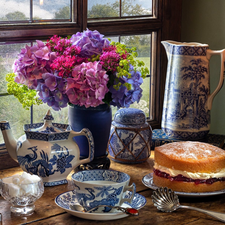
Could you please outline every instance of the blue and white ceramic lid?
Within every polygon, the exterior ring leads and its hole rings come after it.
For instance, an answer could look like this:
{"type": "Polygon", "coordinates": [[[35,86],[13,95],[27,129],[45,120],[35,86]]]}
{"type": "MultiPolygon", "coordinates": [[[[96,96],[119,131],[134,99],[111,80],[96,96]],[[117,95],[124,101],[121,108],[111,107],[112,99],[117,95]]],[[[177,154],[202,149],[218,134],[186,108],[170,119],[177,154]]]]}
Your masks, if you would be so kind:
{"type": "Polygon", "coordinates": [[[125,125],[141,125],[146,123],[146,118],[145,114],[142,110],[134,108],[121,108],[123,109],[119,109],[115,114],[114,118],[114,122],[117,123],[125,125]]]}
{"type": "Polygon", "coordinates": [[[69,135],[71,128],[68,124],[53,123],[52,121],[54,120],[54,119],[49,109],[48,111],[44,118],[44,123],[26,124],[24,126],[24,130],[28,139],[44,140],[45,141],[60,140],[67,139],[69,135]]]}

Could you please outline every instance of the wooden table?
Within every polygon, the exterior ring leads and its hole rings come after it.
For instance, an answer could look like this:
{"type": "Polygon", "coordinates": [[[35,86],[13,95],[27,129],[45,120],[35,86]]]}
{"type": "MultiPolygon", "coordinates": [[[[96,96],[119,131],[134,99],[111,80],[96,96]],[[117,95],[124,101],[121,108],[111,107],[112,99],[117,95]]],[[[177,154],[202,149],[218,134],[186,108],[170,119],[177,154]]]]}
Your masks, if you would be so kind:
{"type": "MultiPolygon", "coordinates": [[[[68,176],[69,183],[53,187],[45,187],[45,191],[42,197],[34,203],[36,207],[34,214],[25,218],[23,218],[13,215],[10,211],[10,205],[0,196],[0,212],[2,215],[2,224],[5,225],[28,224],[39,225],[37,224],[50,225],[69,225],[76,224],[74,225],[93,224],[91,225],[102,224],[113,225],[117,223],[121,225],[133,224],[138,225],[147,224],[158,225],[186,225],[184,224],[192,225],[211,224],[209,225],[223,224],[223,223],[207,215],[195,211],[184,209],[180,209],[175,212],[169,213],[164,213],[157,210],[153,205],[151,198],[152,190],[142,184],[142,178],[149,173],[152,172],[153,164],[153,154],[146,162],[139,164],[122,164],[111,161],[110,169],[126,172],[131,178],[131,183],[134,181],[137,187],[137,192],[146,197],[147,203],[143,208],[139,210],[139,216],[131,216],[117,220],[105,221],[94,221],[82,219],[69,214],[57,206],[54,201],[56,196],[62,193],[72,189],[72,185],[70,176],[68,176]]],[[[216,196],[196,198],[179,198],[181,204],[193,206],[214,211],[225,213],[225,194],[216,196]]],[[[10,176],[16,173],[23,172],[19,167],[9,169],[0,171],[0,178],[10,176]]]]}

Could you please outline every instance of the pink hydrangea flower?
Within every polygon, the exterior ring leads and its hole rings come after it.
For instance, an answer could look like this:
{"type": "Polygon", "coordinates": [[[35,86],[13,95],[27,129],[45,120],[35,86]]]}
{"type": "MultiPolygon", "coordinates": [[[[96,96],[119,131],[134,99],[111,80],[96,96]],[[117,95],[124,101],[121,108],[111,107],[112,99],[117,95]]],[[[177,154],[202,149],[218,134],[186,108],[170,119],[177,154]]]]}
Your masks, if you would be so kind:
{"type": "Polygon", "coordinates": [[[99,62],[95,61],[96,62],[83,63],[80,65],[75,66],[72,72],[72,78],[68,78],[67,81],[67,93],[69,100],[72,104],[83,106],[83,105],[87,108],[91,106],[91,107],[95,107],[101,104],[103,104],[102,100],[104,99],[105,95],[108,91],[107,85],[108,81],[109,80],[105,70],[104,70],[99,62]]]}

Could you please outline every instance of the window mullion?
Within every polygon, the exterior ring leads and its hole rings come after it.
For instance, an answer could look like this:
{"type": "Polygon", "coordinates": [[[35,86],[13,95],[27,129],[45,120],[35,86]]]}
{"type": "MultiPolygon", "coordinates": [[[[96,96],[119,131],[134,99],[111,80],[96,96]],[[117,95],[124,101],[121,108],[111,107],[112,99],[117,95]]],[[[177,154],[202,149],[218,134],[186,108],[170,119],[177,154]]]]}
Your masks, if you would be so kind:
{"type": "Polygon", "coordinates": [[[33,116],[34,118],[33,113],[33,104],[30,108],[30,123],[33,124],[33,116]]]}
{"type": "Polygon", "coordinates": [[[88,5],[87,0],[82,0],[82,4],[83,2],[82,7],[82,13],[83,11],[82,18],[82,25],[81,26],[82,30],[81,31],[85,30],[87,27],[87,17],[88,5]]]}
{"type": "Polygon", "coordinates": [[[120,2],[120,5],[119,8],[120,6],[119,15],[120,13],[119,17],[122,18],[122,0],[118,1],[120,2]]]}
{"type": "Polygon", "coordinates": [[[33,0],[30,0],[30,23],[32,23],[33,19],[33,0]]]}

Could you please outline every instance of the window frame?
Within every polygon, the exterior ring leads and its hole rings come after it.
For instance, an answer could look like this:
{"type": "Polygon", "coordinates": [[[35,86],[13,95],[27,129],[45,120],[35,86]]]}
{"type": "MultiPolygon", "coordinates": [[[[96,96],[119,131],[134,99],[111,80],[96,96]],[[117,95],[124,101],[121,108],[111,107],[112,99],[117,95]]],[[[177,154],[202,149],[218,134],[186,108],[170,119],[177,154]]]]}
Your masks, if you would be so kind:
{"type": "Polygon", "coordinates": [[[31,40],[42,39],[46,39],[55,34],[62,36],[72,35],[74,33],[80,31],[84,29],[83,24],[83,17],[82,10],[84,6],[84,4],[86,0],[74,0],[74,2],[72,6],[74,9],[74,13],[72,13],[72,22],[55,22],[51,23],[49,22],[45,22],[44,20],[37,23],[24,23],[12,24],[14,23],[6,24],[0,24],[0,42],[10,41],[31,40]]]}
{"type": "MultiPolygon", "coordinates": [[[[63,36],[71,35],[77,32],[81,32],[87,28],[91,30],[97,30],[106,36],[119,35],[139,35],[152,33],[152,37],[151,40],[157,44],[152,46],[152,53],[151,57],[153,66],[151,68],[150,74],[154,74],[154,85],[150,84],[151,93],[155,93],[154,98],[152,98],[153,110],[152,109],[153,119],[148,121],[153,129],[159,129],[161,126],[161,122],[163,102],[167,63],[167,57],[164,49],[161,44],[161,40],[173,40],[180,41],[181,35],[181,21],[182,1],[172,0],[152,0],[152,8],[156,7],[156,11],[153,10],[151,18],[144,17],[143,19],[139,20],[135,19],[125,20],[120,20],[113,22],[109,21],[99,22],[98,20],[94,22],[87,19],[87,0],[74,0],[75,13],[72,16],[74,22],[62,22],[51,24],[45,24],[41,23],[35,24],[20,24],[16,25],[10,24],[0,24],[0,42],[16,41],[29,40],[46,39],[56,34],[63,36]]],[[[12,160],[4,146],[0,147],[0,169],[17,166],[18,164],[12,160]]]]}

